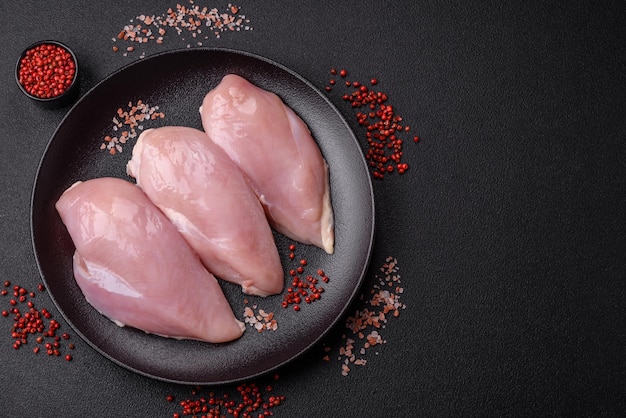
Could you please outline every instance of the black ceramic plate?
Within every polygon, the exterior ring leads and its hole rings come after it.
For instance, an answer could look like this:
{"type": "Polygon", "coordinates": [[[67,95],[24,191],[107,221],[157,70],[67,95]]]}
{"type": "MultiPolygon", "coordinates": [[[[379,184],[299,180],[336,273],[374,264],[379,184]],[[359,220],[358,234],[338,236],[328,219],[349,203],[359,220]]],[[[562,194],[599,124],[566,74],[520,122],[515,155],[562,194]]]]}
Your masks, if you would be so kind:
{"type": "MultiPolygon", "coordinates": [[[[372,246],[374,226],[372,186],[362,152],[354,135],[336,108],[315,88],[300,76],[280,65],[258,56],[224,49],[193,49],[159,54],[132,64],[109,76],[81,98],[65,117],[53,135],[41,161],[32,196],[32,238],[38,265],[45,284],[56,306],[78,334],[103,355],[118,364],[141,374],[163,380],[181,383],[206,384],[228,383],[251,378],[275,369],[295,358],[319,341],[340,318],[358,291],[367,267],[372,246]],[[112,155],[100,149],[104,136],[116,134],[112,129],[117,110],[140,100],[164,113],[165,118],[143,123],[145,128],[166,125],[180,125],[202,128],[198,109],[205,94],[228,73],[239,74],[255,84],[279,95],[308,125],[330,167],[331,195],[336,221],[336,249],[332,256],[313,246],[297,245],[296,259],[307,258],[309,272],[315,274],[320,267],[330,278],[321,299],[308,305],[304,304],[299,312],[281,307],[282,295],[265,298],[249,297],[249,304],[275,314],[279,329],[260,333],[249,326],[240,340],[223,344],[212,344],[186,340],[180,341],[147,334],[130,327],[121,328],[100,314],[87,303],[74,280],[71,262],[74,246],[54,206],[61,193],[75,181],[106,176],[118,177],[133,181],[124,172],[134,144],[133,139],[124,145],[123,152],[112,155]]],[[[236,285],[221,283],[236,316],[243,320],[244,296],[236,285]]],[[[288,256],[290,241],[276,233],[276,240],[285,270],[285,280],[290,282],[288,270],[294,265],[288,256]]]]}

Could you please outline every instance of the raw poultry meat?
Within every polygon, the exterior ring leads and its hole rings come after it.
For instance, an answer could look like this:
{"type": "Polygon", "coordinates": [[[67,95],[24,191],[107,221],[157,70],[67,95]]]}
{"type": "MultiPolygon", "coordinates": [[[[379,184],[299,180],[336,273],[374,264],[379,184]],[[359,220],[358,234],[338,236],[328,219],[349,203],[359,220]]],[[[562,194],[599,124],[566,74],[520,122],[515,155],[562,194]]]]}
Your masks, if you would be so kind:
{"type": "Polygon", "coordinates": [[[131,326],[153,334],[180,339],[193,339],[215,343],[238,339],[244,331],[244,324],[236,319],[215,277],[207,271],[191,248],[172,224],[136,185],[124,180],[112,178],[100,178],[76,183],[65,191],[56,203],[56,207],[76,247],[73,259],[74,276],[87,301],[102,314],[121,326],[131,326]]]}
{"type": "Polygon", "coordinates": [[[206,268],[219,278],[241,285],[244,293],[265,296],[281,293],[284,283],[284,274],[272,232],[260,203],[239,169],[219,146],[207,140],[204,132],[190,127],[168,126],[144,131],[140,136],[133,150],[132,158],[127,166],[127,173],[136,178],[138,184],[152,201],[173,223],[200,257],[206,268]]]}
{"type": "Polygon", "coordinates": [[[334,252],[334,221],[330,195],[328,166],[304,121],[274,93],[259,88],[240,76],[229,74],[224,77],[218,86],[206,95],[200,109],[203,128],[211,140],[222,147],[243,172],[262,203],[272,226],[279,232],[297,241],[318,246],[330,254],[334,252]]]}

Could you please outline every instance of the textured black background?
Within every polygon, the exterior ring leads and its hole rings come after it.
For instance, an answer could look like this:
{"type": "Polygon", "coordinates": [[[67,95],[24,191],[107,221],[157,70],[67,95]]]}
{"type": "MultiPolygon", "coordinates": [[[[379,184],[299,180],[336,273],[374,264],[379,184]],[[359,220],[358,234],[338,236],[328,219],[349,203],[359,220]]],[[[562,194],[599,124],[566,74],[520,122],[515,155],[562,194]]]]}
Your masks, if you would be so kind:
{"type": "MultiPolygon", "coordinates": [[[[331,67],[347,68],[357,81],[376,77],[397,111],[422,139],[419,144],[407,143],[404,150],[409,172],[374,183],[377,215],[376,242],[365,290],[372,285],[374,273],[388,255],[398,258],[407,308],[382,331],[387,343],[368,353],[368,364],[343,377],[336,357],[324,363],[320,346],[281,371],[274,392],[287,396],[287,403],[274,410],[276,416],[623,416],[626,412],[626,324],[625,320],[626,204],[626,98],[625,8],[622,2],[469,2],[464,1],[330,2],[241,1],[242,10],[255,29],[203,40],[204,45],[234,48],[259,54],[284,64],[323,89],[331,67]]],[[[29,217],[31,192],[38,164],[50,136],[68,109],[44,110],[22,97],[13,79],[14,64],[23,48],[32,42],[50,37],[70,45],[81,60],[82,95],[108,74],[141,56],[194,44],[170,33],[163,45],[148,43],[127,57],[112,52],[112,38],[138,14],[162,14],[175,2],[27,2],[0,4],[0,101],[1,127],[0,277],[33,289],[40,280],[31,247],[29,217]]],[[[170,416],[178,407],[164,400],[166,393],[185,399],[191,388],[142,378],[113,364],[77,339],[73,362],[11,348],[10,319],[0,318],[1,416],[170,416]]],[[[339,89],[329,95],[362,139],[362,134],[339,89]]],[[[341,345],[342,323],[325,342],[334,349],[341,345]]],[[[45,294],[37,301],[60,317],[45,294]]],[[[228,3],[196,2],[223,9],[228,3]]],[[[63,321],[61,330],[72,331],[63,321]]]]}

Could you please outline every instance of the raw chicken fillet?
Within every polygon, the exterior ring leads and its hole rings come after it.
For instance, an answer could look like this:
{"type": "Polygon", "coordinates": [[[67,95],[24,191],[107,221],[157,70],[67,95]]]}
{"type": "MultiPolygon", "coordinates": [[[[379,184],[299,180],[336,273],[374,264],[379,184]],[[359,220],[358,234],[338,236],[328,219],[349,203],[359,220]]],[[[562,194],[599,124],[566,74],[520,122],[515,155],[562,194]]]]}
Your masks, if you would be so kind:
{"type": "Polygon", "coordinates": [[[73,259],[75,279],[87,300],[94,308],[120,326],[131,326],[153,334],[180,339],[193,339],[215,343],[226,342],[239,338],[244,331],[244,324],[236,319],[215,277],[207,271],[191,248],[174,226],[137,186],[127,181],[113,178],[102,178],[76,183],[64,192],[55,205],[76,247],[73,259]]]}
{"type": "Polygon", "coordinates": [[[239,169],[222,149],[207,139],[205,133],[199,130],[187,127],[168,126],[144,131],[140,136],[133,150],[132,158],[127,166],[127,173],[136,178],[138,184],[152,201],[173,223],[200,257],[206,268],[219,278],[241,285],[244,293],[265,296],[281,293],[284,283],[284,274],[272,232],[260,203],[239,169]]]}
{"type": "Polygon", "coordinates": [[[330,195],[328,166],[304,121],[275,94],[259,88],[240,76],[229,74],[224,77],[218,86],[206,95],[200,109],[203,128],[213,142],[220,146],[241,169],[262,203],[272,226],[279,232],[297,241],[318,246],[330,254],[334,252],[334,223],[330,195]]]}

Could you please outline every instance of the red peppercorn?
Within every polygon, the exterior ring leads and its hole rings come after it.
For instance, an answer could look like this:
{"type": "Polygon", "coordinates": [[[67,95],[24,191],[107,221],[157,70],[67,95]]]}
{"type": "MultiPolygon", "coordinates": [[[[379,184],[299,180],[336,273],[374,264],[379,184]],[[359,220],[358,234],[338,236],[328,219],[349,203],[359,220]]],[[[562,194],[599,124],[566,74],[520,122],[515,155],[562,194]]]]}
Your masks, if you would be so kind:
{"type": "Polygon", "coordinates": [[[19,63],[18,76],[18,80],[20,84],[27,93],[38,98],[48,99],[53,98],[65,93],[72,83],[76,73],[76,64],[72,55],[66,48],[56,44],[49,44],[46,43],[37,45],[25,52],[19,63]]]}
{"type": "MultiPolygon", "coordinates": [[[[346,88],[353,88],[352,94],[343,94],[342,99],[350,103],[356,111],[357,123],[367,129],[365,135],[368,147],[365,152],[365,157],[371,169],[372,175],[375,179],[383,179],[385,175],[395,172],[402,174],[408,169],[408,165],[401,163],[402,151],[402,140],[398,135],[402,132],[408,132],[411,127],[401,124],[402,117],[396,114],[393,107],[387,103],[388,97],[385,93],[373,91],[358,81],[345,81],[346,88]],[[369,109],[368,113],[360,111],[363,107],[369,109]]],[[[371,78],[369,83],[373,86],[378,84],[377,78],[371,78]]],[[[414,137],[414,142],[418,142],[419,138],[414,137]]]]}

